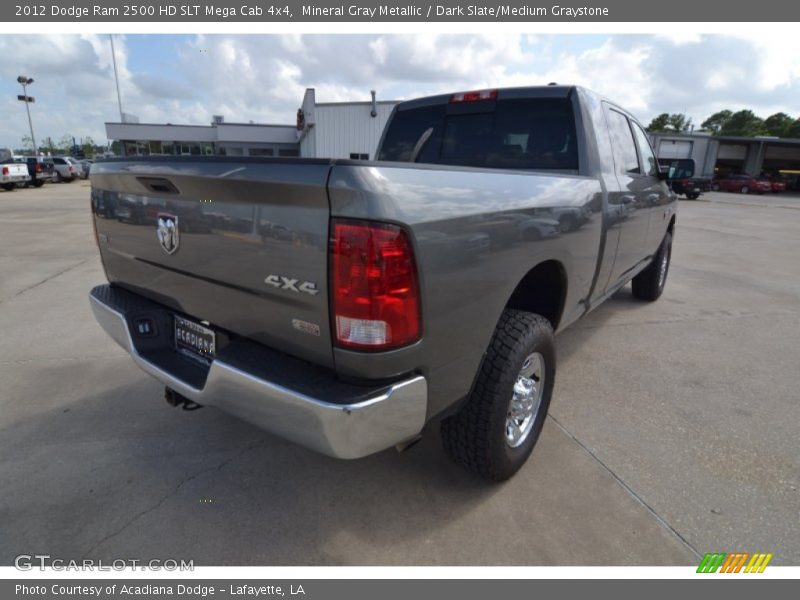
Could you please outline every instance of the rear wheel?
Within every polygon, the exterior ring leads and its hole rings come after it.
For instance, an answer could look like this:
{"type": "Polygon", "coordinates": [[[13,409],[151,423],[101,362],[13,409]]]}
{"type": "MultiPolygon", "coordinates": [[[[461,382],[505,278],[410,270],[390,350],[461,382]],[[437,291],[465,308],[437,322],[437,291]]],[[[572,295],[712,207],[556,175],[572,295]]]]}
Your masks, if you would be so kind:
{"type": "Polygon", "coordinates": [[[743,194],[747,194],[750,192],[750,188],[747,186],[743,186],[740,190],[741,193],[743,194]]]}
{"type": "Polygon", "coordinates": [[[695,200],[698,199],[700,194],[696,193],[687,193],[686,195],[687,199],[691,200],[695,200]]]}
{"type": "Polygon", "coordinates": [[[42,180],[36,180],[33,184],[34,187],[39,188],[43,186],[45,182],[42,180]]]}
{"type": "Polygon", "coordinates": [[[455,462],[488,480],[499,481],[508,479],[518,471],[531,453],[541,433],[553,390],[556,362],[553,331],[551,324],[542,316],[522,311],[508,309],[503,312],[481,366],[472,392],[458,413],[442,421],[442,437],[445,450],[455,462]]]}
{"type": "Polygon", "coordinates": [[[654,301],[658,299],[663,292],[665,285],[671,260],[671,252],[672,234],[668,230],[651,264],[632,280],[632,292],[635,297],[643,300],[654,301]]]}
{"type": "Polygon", "coordinates": [[[7,184],[3,184],[2,186],[4,190],[9,191],[13,191],[17,188],[15,183],[9,183],[7,184]]]}

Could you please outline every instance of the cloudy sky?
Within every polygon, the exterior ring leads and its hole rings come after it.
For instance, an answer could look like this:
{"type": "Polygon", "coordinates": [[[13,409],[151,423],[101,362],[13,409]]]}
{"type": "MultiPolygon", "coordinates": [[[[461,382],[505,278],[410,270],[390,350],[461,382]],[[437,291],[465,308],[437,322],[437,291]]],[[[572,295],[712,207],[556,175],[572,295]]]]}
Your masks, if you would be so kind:
{"type": "MultiPolygon", "coordinates": [[[[585,85],[620,102],[646,122],[660,112],[686,112],[698,124],[715,110],[748,108],[765,117],[779,110],[800,117],[800,36],[745,36],[695,35],[662,37],[635,35],[427,35],[128,35],[115,36],[123,110],[138,116],[141,122],[207,124],[215,113],[237,122],[293,123],[305,87],[316,87],[318,101],[368,100],[370,89],[376,89],[380,99],[400,99],[440,92],[487,87],[544,84],[552,81],[585,85]]],[[[22,73],[36,80],[28,92],[37,98],[32,108],[37,139],[91,136],[99,143],[105,142],[104,122],[119,120],[108,35],[0,36],[0,147],[19,147],[28,130],[16,77],[22,73]]]]}

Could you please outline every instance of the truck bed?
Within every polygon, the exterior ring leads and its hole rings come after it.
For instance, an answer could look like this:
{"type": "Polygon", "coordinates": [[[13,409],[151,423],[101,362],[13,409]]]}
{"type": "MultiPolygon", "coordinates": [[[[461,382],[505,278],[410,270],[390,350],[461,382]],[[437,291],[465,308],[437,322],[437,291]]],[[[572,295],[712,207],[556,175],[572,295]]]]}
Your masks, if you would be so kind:
{"type": "Polygon", "coordinates": [[[577,175],[432,165],[337,160],[206,157],[149,157],[96,162],[91,173],[94,220],[108,281],[198,321],[336,371],[343,377],[365,380],[389,380],[422,370],[428,377],[432,392],[429,409],[433,415],[453,396],[466,392],[495,324],[483,317],[488,310],[498,314],[531,264],[554,259],[570,270],[573,279],[564,302],[563,325],[579,318],[594,281],[602,231],[602,192],[598,179],[577,175]],[[331,216],[398,223],[411,231],[422,289],[423,337],[417,344],[396,351],[371,354],[335,347],[331,335],[328,289],[328,236],[331,216]],[[180,233],[179,249],[170,255],[161,247],[157,234],[159,215],[177,217],[180,233]],[[287,290],[281,276],[295,282],[287,290]],[[294,291],[307,282],[306,292],[294,291]]]}

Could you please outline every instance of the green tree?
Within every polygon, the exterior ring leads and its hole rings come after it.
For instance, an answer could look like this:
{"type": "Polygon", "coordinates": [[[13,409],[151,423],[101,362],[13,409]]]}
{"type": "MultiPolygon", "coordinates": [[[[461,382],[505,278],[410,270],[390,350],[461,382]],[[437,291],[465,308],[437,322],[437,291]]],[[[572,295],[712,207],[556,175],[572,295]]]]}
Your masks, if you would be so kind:
{"type": "Polygon", "coordinates": [[[670,115],[669,120],[669,124],[673,131],[678,132],[685,132],[689,130],[692,124],[692,119],[681,113],[670,115]]]}
{"type": "Polygon", "coordinates": [[[720,135],[751,137],[767,134],[767,129],[763,119],[757,116],[750,110],[741,110],[731,115],[729,120],[722,126],[719,132],[720,135]]]}
{"type": "Polygon", "coordinates": [[[668,131],[669,121],[670,115],[667,113],[663,113],[652,119],[647,127],[647,131],[655,133],[668,131]]]}
{"type": "Polygon", "coordinates": [[[787,137],[787,133],[796,121],[792,117],[787,114],[782,112],[778,112],[765,119],[764,124],[769,134],[774,136],[783,137],[787,137]]]}
{"type": "Polygon", "coordinates": [[[24,148],[26,152],[30,151],[34,154],[35,154],[33,146],[33,142],[31,137],[28,135],[24,135],[26,136],[22,136],[21,140],[24,148]]]}
{"type": "Polygon", "coordinates": [[[58,149],[60,153],[67,154],[72,154],[73,139],[73,135],[67,133],[62,136],[58,143],[58,149]]]}
{"type": "Polygon", "coordinates": [[[786,137],[791,138],[800,138],[800,118],[799,118],[793,122],[791,126],[787,128],[786,137]]]}
{"type": "Polygon", "coordinates": [[[82,140],[82,147],[84,154],[86,158],[93,158],[94,155],[95,143],[91,136],[84,136],[82,140]]]}
{"type": "Polygon", "coordinates": [[[713,114],[700,124],[702,128],[712,132],[715,135],[719,135],[720,131],[731,118],[733,114],[731,110],[722,110],[713,114]]]}
{"type": "Polygon", "coordinates": [[[690,129],[692,121],[684,114],[674,114],[662,113],[653,119],[646,129],[651,132],[684,132],[690,129]]]}

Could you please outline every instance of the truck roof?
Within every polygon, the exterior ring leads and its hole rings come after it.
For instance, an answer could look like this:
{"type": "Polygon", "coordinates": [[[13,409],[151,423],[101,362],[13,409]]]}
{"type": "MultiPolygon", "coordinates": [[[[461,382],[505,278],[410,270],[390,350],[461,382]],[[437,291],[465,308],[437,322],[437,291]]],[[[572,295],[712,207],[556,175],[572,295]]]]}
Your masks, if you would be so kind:
{"type": "MultiPolygon", "coordinates": [[[[499,88],[484,88],[498,91],[498,99],[523,98],[567,98],[572,91],[576,90],[579,86],[571,85],[557,85],[553,84],[549,85],[499,88]]],[[[454,93],[459,93],[459,91],[453,91],[455,92],[418,98],[402,102],[397,105],[397,110],[403,110],[425,106],[448,103],[454,93]]]]}

